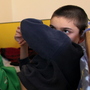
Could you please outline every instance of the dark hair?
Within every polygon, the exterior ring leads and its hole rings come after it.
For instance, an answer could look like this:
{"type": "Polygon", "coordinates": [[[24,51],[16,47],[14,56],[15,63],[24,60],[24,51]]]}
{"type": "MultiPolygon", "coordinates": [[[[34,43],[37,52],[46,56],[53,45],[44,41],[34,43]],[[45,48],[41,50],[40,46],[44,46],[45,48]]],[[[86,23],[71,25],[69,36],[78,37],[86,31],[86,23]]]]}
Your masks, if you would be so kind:
{"type": "Polygon", "coordinates": [[[57,9],[53,14],[51,18],[51,19],[55,16],[60,17],[60,16],[71,19],[75,21],[75,23],[74,23],[79,30],[80,30],[80,34],[82,34],[83,30],[85,30],[88,25],[88,17],[85,11],[81,8],[77,6],[73,5],[65,5],[67,6],[63,6],[57,9]]]}

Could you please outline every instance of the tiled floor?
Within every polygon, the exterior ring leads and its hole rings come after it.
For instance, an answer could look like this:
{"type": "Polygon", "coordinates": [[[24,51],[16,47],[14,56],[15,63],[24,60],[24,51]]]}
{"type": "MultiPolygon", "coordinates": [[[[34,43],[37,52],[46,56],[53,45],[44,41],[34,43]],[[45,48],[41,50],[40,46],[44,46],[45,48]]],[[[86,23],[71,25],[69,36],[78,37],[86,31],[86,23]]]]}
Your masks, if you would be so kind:
{"type": "Polygon", "coordinates": [[[18,66],[16,66],[10,65],[10,61],[9,61],[2,57],[4,65],[6,66],[15,67],[16,71],[19,72],[20,70],[18,66]]]}

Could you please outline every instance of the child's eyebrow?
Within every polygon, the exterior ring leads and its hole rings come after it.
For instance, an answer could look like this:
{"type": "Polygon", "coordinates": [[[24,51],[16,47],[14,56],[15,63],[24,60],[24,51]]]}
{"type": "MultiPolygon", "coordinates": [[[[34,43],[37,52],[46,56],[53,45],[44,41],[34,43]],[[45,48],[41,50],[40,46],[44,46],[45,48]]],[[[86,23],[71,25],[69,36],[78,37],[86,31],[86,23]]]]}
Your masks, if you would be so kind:
{"type": "Polygon", "coordinates": [[[49,26],[52,28],[57,29],[52,25],[50,24],[49,26]]]}
{"type": "Polygon", "coordinates": [[[71,28],[65,27],[61,27],[63,28],[59,28],[63,30],[64,29],[73,30],[71,28]]]}
{"type": "MultiPolygon", "coordinates": [[[[65,29],[69,30],[73,30],[71,28],[67,27],[61,27],[60,30],[65,30],[65,29]]],[[[50,24],[49,26],[52,28],[56,29],[56,27],[50,24]]]]}

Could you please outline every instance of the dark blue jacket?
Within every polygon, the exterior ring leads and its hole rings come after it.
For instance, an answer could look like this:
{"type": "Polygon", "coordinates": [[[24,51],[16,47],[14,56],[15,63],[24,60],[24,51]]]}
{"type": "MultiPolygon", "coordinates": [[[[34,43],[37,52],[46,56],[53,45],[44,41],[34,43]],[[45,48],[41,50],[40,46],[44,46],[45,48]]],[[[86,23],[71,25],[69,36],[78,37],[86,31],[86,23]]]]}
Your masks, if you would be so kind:
{"type": "Polygon", "coordinates": [[[23,60],[19,60],[21,61],[21,70],[18,75],[19,75],[20,79],[25,87],[29,90],[76,90],[80,79],[80,59],[83,54],[82,48],[78,45],[72,42],[69,37],[62,32],[58,30],[53,29],[45,25],[40,21],[35,19],[23,19],[21,23],[21,30],[23,37],[27,42],[30,47],[39,54],[33,58],[33,63],[28,63],[29,61],[29,59],[27,58],[23,60]],[[27,65],[22,65],[25,64],[27,65]]]}

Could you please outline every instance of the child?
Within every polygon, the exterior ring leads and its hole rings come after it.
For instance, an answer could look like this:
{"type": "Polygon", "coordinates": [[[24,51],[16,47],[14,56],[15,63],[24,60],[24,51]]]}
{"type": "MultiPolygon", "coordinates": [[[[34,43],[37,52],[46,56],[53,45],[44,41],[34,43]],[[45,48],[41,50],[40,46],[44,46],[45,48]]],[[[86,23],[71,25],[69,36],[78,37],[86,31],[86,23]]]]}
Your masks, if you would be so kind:
{"type": "Polygon", "coordinates": [[[80,73],[80,59],[83,55],[83,51],[80,45],[77,45],[82,42],[84,38],[82,36],[83,31],[84,31],[87,26],[88,20],[88,18],[84,10],[81,8],[77,6],[71,5],[66,5],[68,6],[64,6],[56,10],[53,14],[50,21],[50,27],[47,26],[43,24],[40,20],[34,19],[26,19],[21,22],[21,31],[19,30],[17,30],[17,32],[15,36],[16,40],[18,39],[18,41],[21,45],[21,49],[20,64],[21,70],[18,74],[22,84],[29,90],[76,90],[78,86],[81,74],[80,73]],[[33,58],[32,63],[28,58],[28,56],[27,49],[28,45],[34,50],[39,54],[33,58]],[[27,43],[22,44],[25,40],[27,43]]]}

